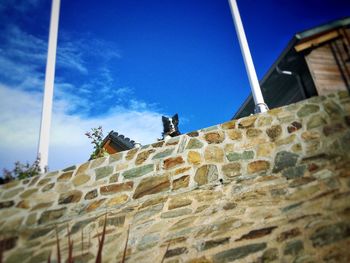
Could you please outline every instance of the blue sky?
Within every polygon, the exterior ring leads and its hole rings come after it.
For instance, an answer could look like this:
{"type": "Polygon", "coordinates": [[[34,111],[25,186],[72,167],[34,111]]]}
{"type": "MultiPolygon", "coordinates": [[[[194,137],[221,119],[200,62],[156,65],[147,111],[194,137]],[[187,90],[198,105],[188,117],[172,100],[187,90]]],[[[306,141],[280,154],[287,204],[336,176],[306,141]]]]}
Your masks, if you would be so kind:
{"type": "MultiPolygon", "coordinates": [[[[61,6],[54,102],[49,162],[50,171],[87,160],[92,148],[89,141],[83,134],[91,128],[103,125],[105,135],[112,129],[144,144],[152,143],[162,136],[161,115],[172,115],[177,112],[180,117],[180,130],[184,133],[221,123],[230,119],[250,92],[249,85],[232,20],[228,0],[141,0],[137,1],[117,0],[94,1],[90,0],[61,0],[61,6]]],[[[32,162],[36,156],[44,79],[51,0],[1,0],[0,5],[0,168],[11,168],[16,160],[32,162]]],[[[350,15],[350,2],[343,0],[294,0],[237,0],[259,80],[261,79],[295,33],[350,15]]]]}

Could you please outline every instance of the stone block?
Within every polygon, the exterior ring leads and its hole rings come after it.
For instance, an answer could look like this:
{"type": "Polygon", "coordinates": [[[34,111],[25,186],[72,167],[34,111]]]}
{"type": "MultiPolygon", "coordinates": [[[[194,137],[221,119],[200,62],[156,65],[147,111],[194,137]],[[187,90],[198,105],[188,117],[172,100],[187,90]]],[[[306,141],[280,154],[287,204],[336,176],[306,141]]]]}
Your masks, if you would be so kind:
{"type": "Polygon", "coordinates": [[[106,166],[102,167],[95,169],[96,181],[106,177],[112,174],[113,172],[113,166],[106,166]]]}
{"type": "Polygon", "coordinates": [[[250,174],[260,172],[264,172],[270,169],[270,163],[268,161],[262,160],[258,160],[256,161],[250,162],[247,166],[247,172],[250,174]]]}
{"type": "Polygon", "coordinates": [[[249,116],[251,117],[242,118],[238,124],[238,127],[242,129],[247,128],[254,127],[255,122],[257,118],[257,116],[249,116]]]}
{"type": "Polygon", "coordinates": [[[310,115],[311,114],[318,112],[320,109],[321,108],[317,105],[313,104],[306,104],[304,105],[298,110],[297,115],[299,117],[305,117],[310,115]]]}
{"type": "Polygon", "coordinates": [[[246,134],[247,138],[253,138],[258,137],[261,133],[262,135],[262,131],[259,129],[253,128],[249,128],[246,130],[246,134]]]}
{"type": "Polygon", "coordinates": [[[97,209],[98,208],[105,202],[106,198],[105,198],[98,200],[94,201],[87,205],[86,209],[85,207],[85,212],[91,212],[97,209]]]}
{"type": "Polygon", "coordinates": [[[65,213],[67,209],[68,208],[64,207],[62,208],[53,210],[49,210],[45,211],[42,213],[38,222],[40,224],[51,223],[56,220],[62,217],[65,213]]]}
{"type": "Polygon", "coordinates": [[[306,169],[306,165],[300,165],[302,166],[289,167],[285,169],[282,171],[282,175],[286,177],[288,179],[293,179],[301,177],[303,177],[305,173],[306,169]]]}
{"type": "Polygon", "coordinates": [[[116,184],[112,184],[100,187],[100,194],[103,195],[108,195],[117,193],[125,191],[130,191],[133,189],[133,185],[134,185],[133,181],[130,181],[128,182],[116,184]]]}
{"type": "Polygon", "coordinates": [[[66,172],[64,173],[57,178],[57,181],[66,181],[70,180],[73,174],[73,172],[66,172]]]}
{"type": "Polygon", "coordinates": [[[199,168],[196,171],[194,178],[195,182],[199,185],[203,185],[209,183],[207,182],[212,182],[218,179],[218,170],[216,166],[214,165],[204,165],[199,168]]]}
{"type": "Polygon", "coordinates": [[[143,151],[138,154],[136,159],[135,162],[136,165],[139,165],[146,161],[150,155],[151,154],[155,152],[154,148],[149,150],[143,151]]]}
{"type": "Polygon", "coordinates": [[[129,161],[133,159],[137,152],[138,152],[139,148],[134,148],[128,151],[127,152],[125,158],[128,162],[129,161]]]}
{"type": "Polygon", "coordinates": [[[223,162],[224,158],[224,151],[218,146],[210,145],[205,148],[204,157],[206,162],[223,162]]]}
{"type": "Polygon", "coordinates": [[[168,207],[169,210],[171,210],[182,207],[187,206],[191,204],[192,204],[192,200],[185,198],[181,197],[177,196],[179,197],[173,197],[170,201],[168,207]]]}
{"type": "Polygon", "coordinates": [[[221,169],[225,177],[230,178],[232,178],[241,175],[241,164],[238,162],[233,162],[235,163],[231,163],[223,165],[221,169]]]}
{"type": "Polygon", "coordinates": [[[230,237],[226,237],[217,239],[211,240],[209,240],[204,242],[199,245],[198,250],[201,251],[213,248],[221,245],[225,245],[225,244],[229,243],[230,237]]]}
{"type": "Polygon", "coordinates": [[[229,139],[233,140],[233,141],[242,139],[242,131],[234,129],[226,131],[227,135],[228,135],[229,139]]]}
{"type": "Polygon", "coordinates": [[[308,130],[319,127],[323,125],[327,124],[327,122],[325,118],[323,116],[319,115],[315,115],[311,117],[308,121],[306,125],[306,126],[308,130]]]}
{"type": "Polygon", "coordinates": [[[186,176],[183,176],[179,178],[174,180],[172,184],[173,185],[172,190],[177,190],[179,189],[188,187],[189,183],[190,177],[189,175],[184,175],[186,176]]]}
{"type": "Polygon", "coordinates": [[[231,121],[223,123],[222,125],[221,123],[221,128],[225,130],[230,129],[235,129],[236,125],[237,120],[236,122],[236,120],[231,120],[231,121]]]}
{"type": "Polygon", "coordinates": [[[55,183],[52,183],[48,184],[42,188],[42,192],[45,192],[51,190],[55,185],[55,183]]]}
{"type": "Polygon", "coordinates": [[[304,250],[304,246],[302,241],[300,240],[295,240],[287,243],[285,248],[284,251],[284,255],[290,255],[295,256],[299,254],[300,252],[304,250]]]}
{"type": "Polygon", "coordinates": [[[191,138],[187,144],[186,149],[199,149],[203,147],[204,145],[201,141],[195,138],[191,138]]]}
{"type": "Polygon", "coordinates": [[[254,151],[245,151],[241,153],[234,152],[236,153],[230,153],[226,154],[226,158],[231,162],[242,160],[246,160],[253,159],[254,157],[254,151]]]}
{"type": "Polygon", "coordinates": [[[277,228],[277,226],[271,226],[273,227],[269,227],[257,229],[251,231],[246,234],[242,235],[239,239],[236,239],[236,241],[239,241],[247,239],[253,239],[258,238],[271,234],[273,230],[277,228]]]}
{"type": "Polygon", "coordinates": [[[287,131],[290,133],[292,133],[302,128],[302,124],[300,122],[296,121],[292,122],[287,128],[287,131]]]}
{"type": "Polygon", "coordinates": [[[170,190],[170,182],[168,176],[154,176],[152,177],[144,178],[139,184],[136,189],[134,193],[133,198],[136,199],[140,198],[146,195],[149,195],[158,193],[170,190]]]}
{"type": "Polygon", "coordinates": [[[129,197],[127,194],[122,194],[120,195],[119,195],[108,200],[106,204],[109,207],[123,204],[128,201],[129,197]]]}
{"type": "Polygon", "coordinates": [[[165,254],[164,258],[168,258],[180,255],[187,253],[188,253],[188,249],[185,247],[177,247],[179,248],[169,249],[167,250],[165,254]]]}
{"type": "Polygon", "coordinates": [[[192,212],[193,211],[189,208],[183,208],[179,209],[171,210],[170,211],[162,213],[161,216],[161,218],[173,218],[185,215],[191,214],[192,212]]]}
{"type": "Polygon", "coordinates": [[[265,244],[267,243],[253,243],[255,244],[250,244],[239,247],[229,249],[218,253],[213,256],[213,262],[216,263],[221,263],[230,262],[239,259],[241,259],[249,255],[265,249],[267,245],[265,244]]]}
{"type": "Polygon", "coordinates": [[[59,201],[58,199],[58,204],[64,204],[75,203],[79,202],[82,196],[82,192],[78,190],[74,190],[70,191],[60,194],[59,201]]]}
{"type": "Polygon", "coordinates": [[[98,195],[97,189],[93,189],[95,190],[92,190],[86,193],[85,197],[83,198],[86,200],[90,200],[96,198],[98,195]]]}
{"type": "Polygon", "coordinates": [[[342,240],[350,237],[350,224],[347,222],[342,222],[338,223],[324,226],[318,228],[311,234],[310,238],[314,247],[322,247],[331,244],[335,243],[342,240]]]}
{"type": "Polygon", "coordinates": [[[297,154],[285,151],[282,151],[277,153],[275,158],[273,172],[276,173],[286,168],[295,166],[297,162],[299,156],[297,154]]]}
{"type": "Polygon", "coordinates": [[[218,144],[224,141],[225,137],[225,134],[221,131],[218,131],[214,132],[210,132],[205,134],[204,137],[208,144],[218,144]]]}
{"type": "Polygon", "coordinates": [[[73,178],[73,180],[72,181],[75,187],[76,185],[76,187],[82,185],[86,183],[90,180],[90,176],[86,174],[82,173],[81,173],[77,175],[73,178]]]}
{"type": "Polygon", "coordinates": [[[182,163],[186,163],[185,162],[181,156],[176,156],[178,157],[171,157],[167,159],[166,158],[163,162],[163,168],[167,170],[170,169],[171,169],[178,166],[184,164],[182,163]]]}
{"type": "Polygon", "coordinates": [[[266,129],[266,133],[269,137],[270,138],[273,140],[275,140],[279,137],[280,137],[282,133],[282,129],[281,125],[274,125],[270,127],[271,128],[266,129]]]}
{"type": "Polygon", "coordinates": [[[201,157],[199,153],[194,151],[189,151],[187,156],[187,160],[190,164],[197,165],[201,163],[201,157]]]}
{"type": "Polygon", "coordinates": [[[142,166],[134,168],[133,168],[124,172],[123,172],[122,176],[126,179],[135,178],[140,177],[154,171],[154,164],[150,164],[142,166]]]}

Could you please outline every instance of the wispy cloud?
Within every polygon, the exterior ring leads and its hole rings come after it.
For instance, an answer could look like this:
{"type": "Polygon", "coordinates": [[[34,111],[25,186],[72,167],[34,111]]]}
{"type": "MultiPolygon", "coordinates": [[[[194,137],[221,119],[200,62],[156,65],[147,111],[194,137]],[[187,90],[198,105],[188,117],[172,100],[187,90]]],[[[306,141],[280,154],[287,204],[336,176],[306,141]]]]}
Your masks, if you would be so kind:
{"type": "MultiPolygon", "coordinates": [[[[135,94],[133,88],[119,84],[115,80],[115,72],[111,70],[110,62],[120,58],[120,53],[113,43],[106,42],[91,35],[82,35],[73,37],[67,32],[61,32],[58,46],[52,123],[51,132],[49,165],[50,169],[59,169],[65,166],[86,161],[92,149],[89,140],[83,134],[93,127],[103,126],[106,135],[111,129],[121,133],[143,144],[152,143],[161,135],[161,116],[155,105],[141,100],[135,94]]],[[[35,158],[38,142],[47,47],[47,41],[46,37],[35,35],[28,32],[20,26],[9,21],[6,26],[0,27],[0,124],[0,168],[5,167],[10,168],[16,160],[32,162],[35,158]]],[[[39,5],[41,0],[30,0],[18,7],[18,12],[24,12],[31,7],[39,5]]],[[[5,0],[0,2],[0,13],[9,7],[9,3],[18,2],[5,0]]]]}
{"type": "MultiPolygon", "coordinates": [[[[159,113],[147,110],[147,106],[137,107],[137,109],[120,107],[112,109],[105,115],[93,118],[86,118],[76,114],[75,115],[69,114],[66,106],[72,103],[71,98],[67,101],[61,99],[54,102],[54,109],[52,121],[49,164],[50,169],[59,169],[77,163],[81,163],[87,160],[92,149],[89,140],[83,135],[93,127],[102,126],[106,134],[111,130],[117,131],[143,144],[153,143],[160,136],[161,128],[161,116],[159,113]]],[[[40,93],[17,90],[0,84],[0,96],[7,99],[1,101],[0,106],[1,115],[0,120],[2,124],[0,127],[0,167],[10,167],[16,160],[32,162],[35,158],[37,147],[42,97],[40,93]],[[14,99],[17,103],[12,103],[14,99]]]]}

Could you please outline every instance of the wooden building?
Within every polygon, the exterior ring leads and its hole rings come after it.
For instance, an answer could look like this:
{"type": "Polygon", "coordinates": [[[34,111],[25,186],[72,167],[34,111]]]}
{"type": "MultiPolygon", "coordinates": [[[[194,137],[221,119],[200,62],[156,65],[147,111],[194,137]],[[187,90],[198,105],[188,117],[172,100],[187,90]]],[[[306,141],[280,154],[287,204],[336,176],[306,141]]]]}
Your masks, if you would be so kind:
{"type": "Polygon", "coordinates": [[[123,135],[117,133],[112,130],[105,138],[102,143],[102,148],[103,148],[108,152],[106,153],[112,154],[123,151],[131,149],[138,145],[137,143],[136,143],[132,140],[128,138],[123,135]]]}
{"type": "MultiPolygon", "coordinates": [[[[261,89],[266,103],[270,109],[294,103],[313,96],[322,95],[341,90],[350,90],[350,17],[348,17],[313,28],[297,34],[292,39],[288,45],[260,82],[261,89]]],[[[254,113],[254,101],[251,94],[236,113],[232,119],[244,117],[254,113]]]]}

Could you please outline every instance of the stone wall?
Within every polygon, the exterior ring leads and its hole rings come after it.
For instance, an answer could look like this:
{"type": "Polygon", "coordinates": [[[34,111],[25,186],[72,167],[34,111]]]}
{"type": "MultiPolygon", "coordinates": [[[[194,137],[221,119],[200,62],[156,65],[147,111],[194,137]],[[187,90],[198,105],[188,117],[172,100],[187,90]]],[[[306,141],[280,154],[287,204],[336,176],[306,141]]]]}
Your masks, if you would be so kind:
{"type": "Polygon", "coordinates": [[[350,262],[350,97],[344,92],[315,98],[285,107],[182,135],[174,138],[113,155],[28,180],[15,181],[0,187],[0,249],[4,262],[47,262],[49,256],[56,263],[58,243],[62,260],[66,260],[71,250],[76,262],[93,262],[102,255],[102,262],[122,262],[124,253],[127,262],[230,262],[234,260],[248,262],[350,262]]]}

